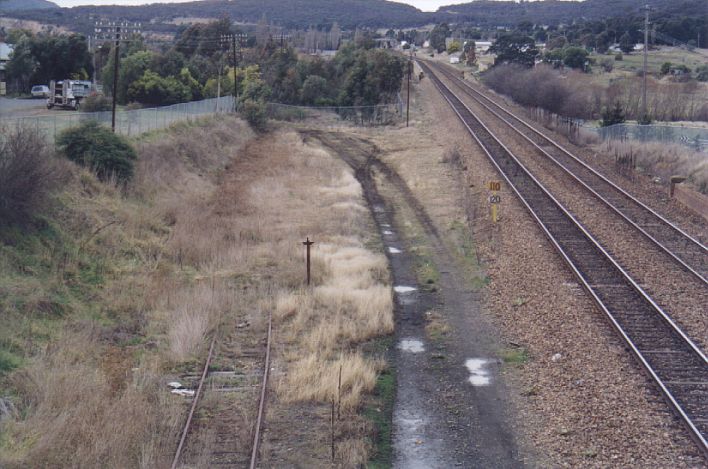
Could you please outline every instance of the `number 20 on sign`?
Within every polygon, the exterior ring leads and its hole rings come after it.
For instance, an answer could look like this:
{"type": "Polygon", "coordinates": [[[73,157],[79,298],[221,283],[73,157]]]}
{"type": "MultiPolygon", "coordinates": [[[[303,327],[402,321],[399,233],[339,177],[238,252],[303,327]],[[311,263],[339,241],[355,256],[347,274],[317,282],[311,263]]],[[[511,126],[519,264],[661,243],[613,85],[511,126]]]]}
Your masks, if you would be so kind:
{"type": "Polygon", "coordinates": [[[501,188],[501,181],[491,181],[487,184],[489,189],[492,193],[489,198],[492,222],[495,223],[498,221],[498,205],[500,202],[500,196],[496,194],[501,188]]]}

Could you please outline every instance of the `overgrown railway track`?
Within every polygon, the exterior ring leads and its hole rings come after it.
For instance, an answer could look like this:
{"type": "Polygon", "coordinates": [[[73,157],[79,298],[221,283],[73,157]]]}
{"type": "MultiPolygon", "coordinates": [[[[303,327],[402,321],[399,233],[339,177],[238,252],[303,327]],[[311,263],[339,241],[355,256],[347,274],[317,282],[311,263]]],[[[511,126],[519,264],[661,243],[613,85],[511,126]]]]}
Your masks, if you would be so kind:
{"type": "Polygon", "coordinates": [[[581,284],[595,302],[672,409],[685,425],[704,457],[708,457],[708,361],[705,355],[599,243],[523,165],[515,155],[504,145],[463,101],[435,75],[429,66],[419,61],[420,65],[478,144],[527,209],[581,284]]]}
{"type": "MultiPolygon", "coordinates": [[[[238,352],[239,358],[248,357],[263,356],[263,371],[260,378],[256,418],[251,434],[250,448],[244,448],[244,442],[238,435],[240,429],[235,426],[230,429],[228,424],[215,429],[215,440],[209,450],[209,466],[242,468],[247,467],[255,469],[258,462],[262,429],[264,420],[270,365],[272,329],[272,315],[269,315],[265,343],[265,351],[249,350],[238,352]]],[[[180,434],[180,440],[173,459],[171,469],[176,469],[182,466],[184,459],[187,439],[193,430],[195,413],[200,404],[200,401],[207,387],[209,392],[233,393],[248,390],[254,387],[248,380],[243,380],[236,376],[231,376],[234,371],[218,371],[212,370],[212,364],[217,354],[216,350],[217,340],[215,335],[212,339],[208,354],[201,374],[198,380],[187,418],[180,434]],[[219,384],[214,381],[227,376],[227,380],[219,384]],[[206,385],[211,378],[211,386],[206,385]]],[[[237,358],[226,352],[219,358],[231,361],[237,358]]]]}
{"type": "Polygon", "coordinates": [[[519,135],[541,154],[558,167],[566,175],[579,184],[653,243],[657,248],[670,256],[678,264],[697,278],[704,286],[708,286],[708,248],[699,241],[621,188],[548,136],[505,107],[501,105],[443,66],[428,64],[462,89],[467,95],[506,126],[519,135]]]}

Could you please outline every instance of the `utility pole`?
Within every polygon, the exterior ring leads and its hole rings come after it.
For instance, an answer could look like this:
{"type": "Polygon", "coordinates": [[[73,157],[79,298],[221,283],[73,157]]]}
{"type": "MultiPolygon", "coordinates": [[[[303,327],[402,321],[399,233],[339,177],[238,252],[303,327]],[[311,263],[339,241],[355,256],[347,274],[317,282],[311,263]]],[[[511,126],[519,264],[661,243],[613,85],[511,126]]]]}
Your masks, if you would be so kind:
{"type": "Polygon", "coordinates": [[[222,43],[231,43],[233,67],[234,71],[233,95],[236,100],[238,99],[238,83],[236,70],[238,62],[237,57],[237,40],[238,42],[238,46],[239,56],[241,56],[241,52],[240,54],[243,39],[247,37],[245,34],[229,34],[227,35],[221,35],[222,43]]]}
{"type": "Polygon", "coordinates": [[[410,126],[409,125],[409,120],[410,98],[410,85],[412,70],[412,65],[411,56],[409,55],[407,75],[407,94],[406,117],[406,127],[410,126]]]}
{"type": "Polygon", "coordinates": [[[315,243],[309,240],[309,237],[307,237],[305,242],[301,243],[306,246],[306,282],[309,287],[311,280],[311,246],[315,243]]]}
{"type": "Polygon", "coordinates": [[[115,41],[114,50],[114,62],[112,94],[112,119],[111,130],[115,133],[116,114],[117,98],[118,72],[119,74],[119,61],[120,57],[119,52],[121,27],[119,25],[116,29],[115,41]]]}
{"type": "Polygon", "coordinates": [[[95,28],[95,35],[94,40],[101,38],[114,40],[114,61],[113,74],[112,99],[112,112],[111,129],[115,133],[116,121],[117,91],[119,70],[120,54],[119,50],[121,42],[128,42],[125,38],[129,33],[133,34],[140,33],[141,23],[117,22],[119,23],[111,22],[107,23],[97,22],[95,28]]]}
{"type": "Polygon", "coordinates": [[[647,104],[647,80],[648,48],[649,26],[649,12],[650,10],[649,5],[645,5],[644,10],[645,14],[644,31],[643,72],[642,91],[642,108],[641,123],[648,123],[647,104]]]}

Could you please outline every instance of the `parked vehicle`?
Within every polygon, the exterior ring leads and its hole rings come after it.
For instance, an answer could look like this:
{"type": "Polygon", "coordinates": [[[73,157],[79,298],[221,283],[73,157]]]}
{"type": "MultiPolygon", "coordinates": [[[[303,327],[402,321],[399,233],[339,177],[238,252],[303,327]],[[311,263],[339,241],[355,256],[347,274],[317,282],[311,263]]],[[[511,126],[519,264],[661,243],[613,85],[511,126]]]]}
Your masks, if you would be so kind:
{"type": "Polygon", "coordinates": [[[33,98],[48,98],[50,95],[50,90],[48,86],[44,85],[34,85],[31,90],[31,94],[33,98]]]}
{"type": "Polygon", "coordinates": [[[50,93],[47,102],[47,108],[51,109],[55,107],[67,108],[75,110],[79,110],[81,101],[91,94],[93,85],[90,81],[80,80],[72,80],[66,79],[59,81],[52,80],[50,83],[50,93]]]}

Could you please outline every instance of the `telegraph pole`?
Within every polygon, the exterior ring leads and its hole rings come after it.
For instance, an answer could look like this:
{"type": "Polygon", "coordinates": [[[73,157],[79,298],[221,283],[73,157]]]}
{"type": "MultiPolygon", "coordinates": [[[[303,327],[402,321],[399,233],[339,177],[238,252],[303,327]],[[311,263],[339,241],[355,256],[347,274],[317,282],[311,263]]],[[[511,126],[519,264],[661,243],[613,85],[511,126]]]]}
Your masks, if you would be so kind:
{"type": "Polygon", "coordinates": [[[119,50],[121,41],[127,41],[124,37],[129,32],[135,34],[140,32],[141,24],[137,23],[131,24],[127,22],[122,22],[116,23],[112,22],[106,23],[96,23],[95,32],[96,34],[95,39],[102,38],[109,38],[114,40],[114,60],[113,75],[112,98],[112,112],[111,129],[115,133],[116,119],[117,95],[120,55],[119,50]],[[108,37],[103,36],[103,32],[108,33],[108,37]]]}
{"type": "Polygon", "coordinates": [[[116,29],[115,41],[114,50],[115,51],[114,58],[114,63],[112,95],[112,122],[111,127],[113,132],[115,133],[116,114],[117,98],[118,72],[119,74],[119,61],[120,57],[119,52],[121,27],[119,25],[116,29]]]}
{"type": "Polygon", "coordinates": [[[641,123],[647,123],[648,119],[647,110],[647,80],[648,48],[649,26],[649,5],[645,5],[644,9],[645,13],[644,32],[643,68],[642,95],[642,108],[641,123]]]}
{"type": "Polygon", "coordinates": [[[242,41],[247,35],[242,34],[228,34],[221,37],[222,41],[228,44],[228,41],[231,41],[232,57],[234,72],[233,95],[236,100],[238,97],[238,82],[237,78],[236,69],[238,63],[237,56],[237,42],[238,40],[239,52],[239,56],[241,51],[242,41]]]}
{"type": "Polygon", "coordinates": [[[406,116],[406,127],[410,126],[409,125],[409,120],[410,98],[410,83],[412,71],[412,63],[410,55],[409,55],[407,75],[407,93],[406,116]]]}

